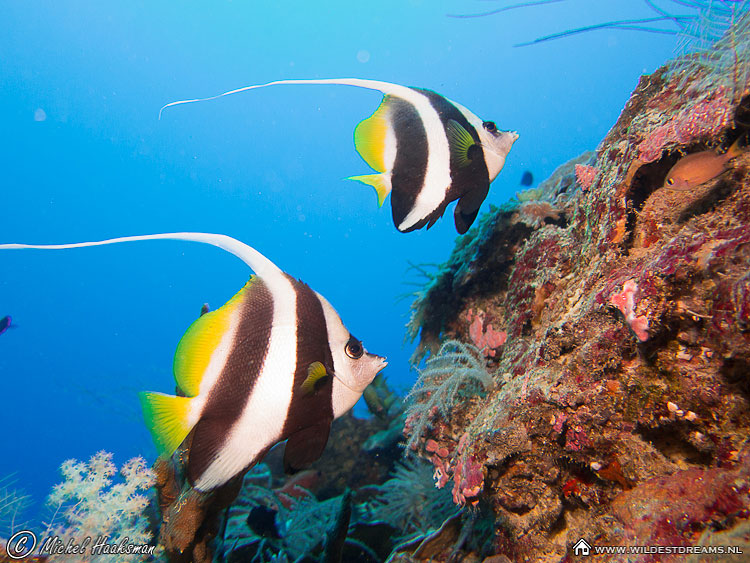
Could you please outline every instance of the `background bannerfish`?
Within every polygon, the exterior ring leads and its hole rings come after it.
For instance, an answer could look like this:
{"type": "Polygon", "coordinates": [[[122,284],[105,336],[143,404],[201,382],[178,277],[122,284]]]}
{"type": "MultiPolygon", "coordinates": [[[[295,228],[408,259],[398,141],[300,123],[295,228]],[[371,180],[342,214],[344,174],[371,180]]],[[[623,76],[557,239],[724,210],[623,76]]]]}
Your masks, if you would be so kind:
{"type": "Polygon", "coordinates": [[[432,91],[379,81],[353,78],[308,80],[283,80],[245,87],[206,98],[177,101],[164,106],[159,112],[170,106],[214,99],[239,92],[283,84],[334,84],[347,85],[380,91],[385,95],[380,105],[373,115],[359,123],[354,132],[355,146],[360,155],[377,173],[348,178],[371,185],[377,192],[378,202],[381,207],[388,193],[392,194],[391,205],[394,224],[401,233],[432,226],[443,214],[448,204],[458,199],[454,214],[455,227],[461,235],[469,229],[489,191],[489,186],[502,169],[507,155],[518,136],[516,132],[498,130],[494,122],[482,120],[465,107],[432,91]]]}
{"type": "Polygon", "coordinates": [[[240,258],[256,272],[249,282],[222,307],[202,314],[188,329],[178,344],[174,361],[174,374],[181,396],[147,392],[141,394],[144,416],[161,455],[171,455],[192,430],[187,472],[190,483],[199,491],[208,491],[222,485],[261,459],[274,444],[287,439],[284,456],[285,467],[289,472],[301,469],[319,457],[326,444],[332,420],[351,408],[374,378],[386,365],[385,359],[367,352],[360,341],[350,334],[331,305],[304,283],[289,276],[253,248],[225,235],[201,233],[166,233],[60,245],[2,244],[0,249],[68,249],[125,242],[163,239],[202,242],[222,248],[240,258]]]}

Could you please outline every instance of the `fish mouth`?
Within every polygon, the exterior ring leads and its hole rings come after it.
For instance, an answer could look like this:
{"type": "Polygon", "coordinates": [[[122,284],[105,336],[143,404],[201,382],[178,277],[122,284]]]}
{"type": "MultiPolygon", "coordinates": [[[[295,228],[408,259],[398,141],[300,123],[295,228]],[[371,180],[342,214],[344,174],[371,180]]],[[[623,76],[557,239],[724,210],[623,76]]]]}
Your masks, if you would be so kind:
{"type": "Polygon", "coordinates": [[[381,371],[388,365],[387,358],[382,356],[377,355],[368,353],[368,355],[371,359],[376,361],[380,363],[381,364],[378,368],[377,373],[381,371]]]}

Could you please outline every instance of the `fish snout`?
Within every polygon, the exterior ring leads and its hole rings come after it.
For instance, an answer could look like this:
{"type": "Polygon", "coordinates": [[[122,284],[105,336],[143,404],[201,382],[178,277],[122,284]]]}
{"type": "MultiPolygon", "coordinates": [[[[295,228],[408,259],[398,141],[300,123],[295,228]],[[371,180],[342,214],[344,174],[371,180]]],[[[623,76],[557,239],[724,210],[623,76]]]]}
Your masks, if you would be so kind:
{"type": "Polygon", "coordinates": [[[388,364],[386,357],[368,353],[368,356],[373,362],[376,366],[377,372],[382,371],[388,364]]]}

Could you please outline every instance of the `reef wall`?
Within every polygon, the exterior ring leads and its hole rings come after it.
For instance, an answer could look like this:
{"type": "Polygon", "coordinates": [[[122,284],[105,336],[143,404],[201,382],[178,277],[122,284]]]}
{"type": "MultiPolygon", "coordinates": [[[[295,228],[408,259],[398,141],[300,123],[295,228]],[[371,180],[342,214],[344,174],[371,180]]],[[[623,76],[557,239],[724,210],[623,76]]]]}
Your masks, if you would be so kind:
{"type": "MultiPolygon", "coordinates": [[[[748,22],[708,52],[679,59],[641,79],[618,120],[596,150],[560,167],[550,179],[483,217],[472,231],[459,239],[449,260],[417,296],[408,330],[420,340],[416,360],[452,353],[468,375],[468,353],[437,352],[447,339],[471,343],[481,350],[494,383],[469,393],[444,393],[441,404],[433,399],[450,378],[427,362],[417,387],[431,391],[413,394],[405,429],[411,451],[433,461],[438,485],[452,487],[455,501],[494,515],[491,561],[562,561],[574,559],[573,547],[582,537],[592,545],[741,545],[750,554],[750,445],[750,175],[750,152],[720,157],[737,138],[743,148],[750,123],[748,22]],[[695,173],[714,176],[676,192],[665,176],[685,155],[704,152],[695,173]],[[700,167],[718,166],[715,174],[700,167]]],[[[686,554],[609,555],[594,556],[613,561],[684,561],[686,554]]]]}

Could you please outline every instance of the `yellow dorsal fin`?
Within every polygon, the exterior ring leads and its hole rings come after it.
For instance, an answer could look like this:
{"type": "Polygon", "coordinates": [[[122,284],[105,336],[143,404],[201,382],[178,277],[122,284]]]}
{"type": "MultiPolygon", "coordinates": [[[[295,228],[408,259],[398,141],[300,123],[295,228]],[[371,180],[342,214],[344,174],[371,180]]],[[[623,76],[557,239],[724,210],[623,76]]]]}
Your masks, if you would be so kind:
{"type": "Polygon", "coordinates": [[[202,379],[209,364],[211,357],[225,334],[231,327],[233,313],[242,302],[247,290],[257,277],[253,276],[242,289],[220,308],[203,314],[191,324],[178,344],[175,354],[173,368],[175,379],[180,390],[188,397],[195,397],[199,392],[202,379]]]}
{"type": "Polygon", "coordinates": [[[191,427],[188,421],[190,398],[174,396],[153,392],[140,392],[140,398],[145,422],[151,433],[160,455],[171,456],[185,438],[190,431],[191,427]]]}
{"type": "Polygon", "coordinates": [[[373,187],[377,193],[378,205],[381,208],[385,200],[385,199],[391,190],[390,175],[388,174],[372,174],[366,175],[352,176],[347,178],[349,180],[358,181],[369,185],[373,187]]]}
{"type": "Polygon", "coordinates": [[[354,134],[354,140],[356,149],[369,166],[379,172],[386,172],[385,160],[384,156],[387,132],[389,128],[388,112],[389,96],[385,96],[376,111],[368,118],[360,122],[355,129],[354,134]]]}
{"type": "Polygon", "coordinates": [[[327,370],[321,362],[313,362],[308,369],[308,375],[304,382],[302,383],[301,388],[305,394],[312,394],[315,390],[316,384],[323,379],[328,376],[327,370]]]}

